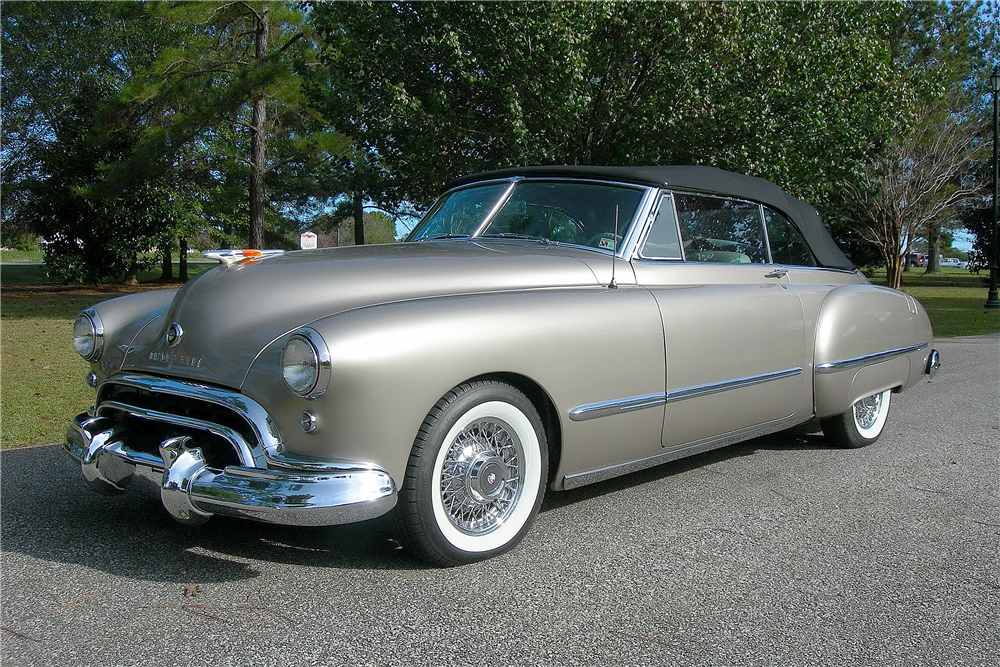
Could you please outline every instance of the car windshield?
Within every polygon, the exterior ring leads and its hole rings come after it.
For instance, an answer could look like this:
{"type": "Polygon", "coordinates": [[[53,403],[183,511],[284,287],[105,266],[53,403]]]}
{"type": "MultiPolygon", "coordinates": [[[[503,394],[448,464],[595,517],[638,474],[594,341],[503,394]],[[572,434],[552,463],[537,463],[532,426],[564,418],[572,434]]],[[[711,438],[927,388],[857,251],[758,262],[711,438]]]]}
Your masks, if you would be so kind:
{"type": "Polygon", "coordinates": [[[411,241],[472,236],[482,224],[509,186],[509,182],[495,182],[493,183],[452,191],[439,198],[406,240],[411,241]]]}
{"type": "Polygon", "coordinates": [[[639,188],[592,183],[557,181],[528,181],[517,182],[510,195],[499,210],[490,218],[485,228],[477,231],[506,189],[507,184],[492,184],[455,191],[446,195],[435,205],[408,240],[415,240],[476,235],[480,237],[535,239],[589,246],[614,252],[629,229],[642,198],[643,190],[639,188]]]}

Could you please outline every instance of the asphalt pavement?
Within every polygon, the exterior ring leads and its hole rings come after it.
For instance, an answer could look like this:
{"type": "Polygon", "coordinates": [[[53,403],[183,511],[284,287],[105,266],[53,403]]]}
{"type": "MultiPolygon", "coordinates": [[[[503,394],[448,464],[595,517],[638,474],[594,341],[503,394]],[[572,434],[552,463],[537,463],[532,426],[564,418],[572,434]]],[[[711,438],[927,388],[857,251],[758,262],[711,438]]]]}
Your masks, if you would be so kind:
{"type": "Polygon", "coordinates": [[[319,529],[289,528],[216,518],[197,529],[178,525],[163,513],[157,500],[133,493],[106,499],[86,489],[78,467],[56,445],[2,452],[0,657],[4,666],[211,665],[237,666],[371,665],[540,665],[887,666],[996,667],[1000,657],[1000,335],[939,341],[944,367],[935,379],[894,398],[886,431],[877,445],[859,450],[832,449],[819,435],[786,432],[570,492],[549,494],[531,533],[515,551],[487,562],[451,569],[427,568],[396,548],[383,522],[319,529]]]}

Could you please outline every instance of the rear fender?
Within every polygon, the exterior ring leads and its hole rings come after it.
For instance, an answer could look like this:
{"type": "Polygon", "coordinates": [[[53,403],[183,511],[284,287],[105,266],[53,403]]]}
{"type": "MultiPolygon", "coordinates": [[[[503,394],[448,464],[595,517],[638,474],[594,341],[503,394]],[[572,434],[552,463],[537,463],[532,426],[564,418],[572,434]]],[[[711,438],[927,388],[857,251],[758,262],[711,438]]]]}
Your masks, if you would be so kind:
{"type": "Polygon", "coordinates": [[[890,389],[901,391],[915,384],[925,374],[933,345],[933,335],[928,317],[922,306],[912,297],[900,291],[869,285],[846,285],[833,289],[824,301],[818,321],[814,363],[815,414],[822,418],[846,412],[853,403],[867,396],[890,389]]]}

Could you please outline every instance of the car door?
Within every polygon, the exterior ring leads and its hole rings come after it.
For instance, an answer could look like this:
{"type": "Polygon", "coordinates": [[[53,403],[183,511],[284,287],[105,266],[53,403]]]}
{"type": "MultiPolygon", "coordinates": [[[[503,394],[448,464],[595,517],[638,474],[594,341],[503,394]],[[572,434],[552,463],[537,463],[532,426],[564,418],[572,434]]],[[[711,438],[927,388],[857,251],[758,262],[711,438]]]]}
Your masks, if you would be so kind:
{"type": "Polygon", "coordinates": [[[810,418],[812,405],[808,350],[801,303],[784,269],[771,263],[760,205],[732,198],[664,191],[633,262],[637,282],[653,294],[661,312],[666,356],[666,408],[661,442],[665,450],[678,450],[776,430],[810,418]]]}

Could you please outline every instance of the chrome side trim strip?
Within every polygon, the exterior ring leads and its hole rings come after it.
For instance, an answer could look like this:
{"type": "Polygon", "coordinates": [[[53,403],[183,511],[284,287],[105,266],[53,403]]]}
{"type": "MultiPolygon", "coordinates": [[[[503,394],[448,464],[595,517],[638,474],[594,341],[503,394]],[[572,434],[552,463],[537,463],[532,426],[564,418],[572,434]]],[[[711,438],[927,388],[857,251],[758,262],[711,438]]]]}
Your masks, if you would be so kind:
{"type": "Polygon", "coordinates": [[[816,373],[821,374],[827,374],[864,366],[880,362],[914,352],[922,350],[928,347],[928,343],[920,343],[920,344],[873,354],[837,361],[820,363],[816,367],[816,373]]]}
{"type": "Polygon", "coordinates": [[[569,414],[571,421],[584,421],[662,405],[668,400],[665,394],[661,393],[584,405],[574,409],[569,414]]]}
{"type": "Polygon", "coordinates": [[[805,417],[787,418],[768,423],[746,430],[712,439],[653,456],[626,463],[590,471],[568,475],[564,478],[563,489],[569,490],[624,475],[683,458],[751,439],[786,430],[810,420],[812,415],[805,417]]]}
{"type": "Polygon", "coordinates": [[[722,392],[800,375],[804,370],[799,367],[776,372],[705,385],[674,390],[666,393],[650,394],[622,399],[583,405],[570,411],[569,416],[572,421],[585,421],[658,406],[699,396],[722,392]]]}
{"type": "Polygon", "coordinates": [[[776,372],[694,387],[670,391],[666,394],[668,403],[705,395],[722,392],[800,375],[803,371],[802,367],[797,367],[776,372]]]}

